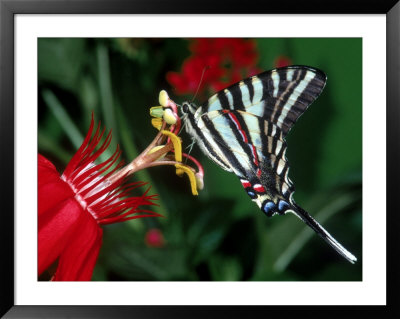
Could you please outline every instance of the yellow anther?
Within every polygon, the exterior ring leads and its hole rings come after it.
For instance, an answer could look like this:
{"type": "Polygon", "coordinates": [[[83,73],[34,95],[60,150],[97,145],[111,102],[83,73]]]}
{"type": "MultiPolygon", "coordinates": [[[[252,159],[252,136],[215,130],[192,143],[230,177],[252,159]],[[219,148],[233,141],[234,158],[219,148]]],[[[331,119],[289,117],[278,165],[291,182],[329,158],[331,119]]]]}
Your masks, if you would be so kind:
{"type": "Polygon", "coordinates": [[[151,121],[152,126],[159,130],[162,128],[163,120],[160,118],[152,118],[151,121]]]}
{"type": "Polygon", "coordinates": [[[163,114],[163,118],[166,123],[170,125],[176,124],[177,120],[177,119],[173,113],[171,109],[165,109],[164,113],[163,114]]]}
{"type": "Polygon", "coordinates": [[[168,103],[169,97],[166,91],[165,90],[161,90],[163,91],[160,91],[159,97],[159,101],[160,105],[164,106],[164,107],[168,106],[168,103]]]}
{"type": "Polygon", "coordinates": [[[167,135],[171,140],[173,144],[175,152],[175,160],[178,162],[182,162],[182,149],[181,142],[180,138],[170,131],[162,130],[162,134],[167,135]]]}
{"type": "Polygon", "coordinates": [[[179,177],[184,176],[182,175],[186,172],[180,168],[176,168],[176,173],[179,177]]]}
{"type": "Polygon", "coordinates": [[[178,171],[178,170],[187,174],[189,178],[191,186],[191,190],[193,195],[198,195],[196,182],[196,178],[194,172],[188,167],[180,164],[176,164],[175,166],[177,169],[177,173],[178,171]]]}
{"type": "Polygon", "coordinates": [[[162,118],[164,113],[164,110],[162,106],[155,106],[150,108],[150,115],[157,118],[162,118]]]}

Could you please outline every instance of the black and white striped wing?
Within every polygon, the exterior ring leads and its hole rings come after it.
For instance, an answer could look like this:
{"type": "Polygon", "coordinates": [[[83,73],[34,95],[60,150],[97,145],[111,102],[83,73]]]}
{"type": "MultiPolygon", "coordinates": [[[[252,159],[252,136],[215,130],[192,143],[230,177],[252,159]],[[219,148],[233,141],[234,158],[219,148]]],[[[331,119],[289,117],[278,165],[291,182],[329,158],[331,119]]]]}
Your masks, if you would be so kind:
{"type": "Polygon", "coordinates": [[[205,103],[201,107],[203,113],[219,110],[241,110],[255,115],[274,124],[281,129],[284,137],[299,117],[320,94],[325,86],[326,80],[326,75],[321,71],[317,69],[305,66],[290,66],[271,70],[244,80],[225,89],[215,94],[205,103]]]}
{"type": "Polygon", "coordinates": [[[353,264],[358,259],[348,251],[337,241],[309,214],[294,202],[293,197],[294,187],[288,176],[289,166],[285,157],[286,147],[283,132],[275,125],[253,114],[241,111],[217,110],[203,114],[197,123],[203,142],[202,147],[207,154],[213,153],[212,159],[223,168],[236,174],[240,180],[246,192],[267,216],[272,216],[276,214],[285,214],[289,212],[294,214],[302,220],[309,226],[340,254],[353,264]]]}
{"type": "Polygon", "coordinates": [[[276,213],[283,214],[291,207],[292,195],[294,191],[294,187],[288,176],[289,166],[286,159],[286,145],[281,130],[275,125],[253,114],[241,111],[220,110],[208,112],[202,115],[197,124],[202,133],[202,137],[207,153],[213,152],[212,159],[223,168],[236,174],[240,180],[247,193],[267,216],[271,216],[276,213]]]}
{"type": "Polygon", "coordinates": [[[319,95],[325,86],[326,77],[323,72],[313,68],[302,66],[290,66],[265,72],[242,81],[229,87],[213,96],[197,110],[198,117],[190,117],[189,131],[193,132],[201,147],[206,154],[221,167],[236,174],[250,197],[268,217],[277,214],[293,213],[308,225],[340,254],[353,263],[358,260],[338,242],[310,215],[293,201],[294,186],[288,177],[289,166],[285,156],[286,148],[285,137],[298,118],[319,95]]]}

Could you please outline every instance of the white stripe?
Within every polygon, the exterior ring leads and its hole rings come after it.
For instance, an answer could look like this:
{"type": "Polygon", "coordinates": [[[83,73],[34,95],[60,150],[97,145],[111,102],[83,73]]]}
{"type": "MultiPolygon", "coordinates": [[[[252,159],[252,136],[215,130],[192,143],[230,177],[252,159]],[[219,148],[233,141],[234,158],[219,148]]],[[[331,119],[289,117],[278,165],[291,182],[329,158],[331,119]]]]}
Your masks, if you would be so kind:
{"type": "Polygon", "coordinates": [[[279,154],[280,151],[282,147],[282,142],[278,140],[276,145],[275,154],[279,154]]]}
{"type": "Polygon", "coordinates": [[[293,77],[294,71],[295,70],[291,69],[287,72],[287,75],[286,76],[288,81],[292,81],[293,77]]]}
{"type": "Polygon", "coordinates": [[[244,106],[247,107],[251,105],[250,97],[250,93],[247,85],[242,81],[239,83],[239,87],[241,91],[242,97],[242,101],[244,106]]]}
{"type": "MultiPolygon", "coordinates": [[[[217,129],[226,145],[228,145],[233,154],[243,168],[249,168],[249,160],[247,155],[236,138],[229,124],[228,119],[222,116],[216,116],[212,121],[216,129],[217,129]]],[[[211,146],[221,159],[225,162],[226,166],[229,166],[234,173],[239,176],[243,173],[239,172],[236,168],[230,165],[230,163],[224,154],[221,148],[221,144],[216,143],[212,135],[204,124],[203,120],[201,118],[198,123],[199,128],[202,130],[204,136],[211,146]]],[[[205,153],[212,159],[212,155],[205,149],[205,153]]],[[[217,164],[220,162],[214,159],[217,164]]]]}
{"type": "Polygon", "coordinates": [[[210,111],[221,110],[222,108],[218,98],[217,94],[214,94],[213,96],[209,98],[208,103],[208,111],[210,111]]]}
{"type": "Polygon", "coordinates": [[[282,186],[282,193],[285,194],[289,189],[287,184],[285,183],[283,183],[282,186]]]}
{"type": "Polygon", "coordinates": [[[271,123],[272,124],[268,123],[270,124],[268,125],[272,125],[272,129],[271,136],[275,136],[276,134],[276,126],[271,123]]]}
{"type": "Polygon", "coordinates": [[[203,151],[206,155],[223,169],[232,172],[232,169],[229,168],[230,166],[228,161],[218,146],[211,137],[209,130],[205,126],[202,118],[199,118],[198,122],[196,123],[202,131],[206,140],[208,141],[216,154],[221,158],[222,162],[215,157],[209,152],[202,139],[196,133],[196,132],[192,126],[190,121],[187,119],[185,122],[185,126],[187,133],[195,138],[198,144],[203,151]]]}
{"type": "Polygon", "coordinates": [[[300,82],[294,90],[293,92],[288,99],[286,103],[282,109],[282,111],[277,121],[278,123],[282,124],[284,121],[288,113],[291,109],[294,104],[297,100],[298,98],[303,92],[306,88],[309,82],[314,78],[315,74],[315,73],[307,71],[305,78],[300,82]]]}
{"type": "Polygon", "coordinates": [[[280,159],[278,163],[277,172],[277,173],[279,176],[282,172],[284,168],[286,163],[281,159],[280,159]]]}
{"type": "Polygon", "coordinates": [[[246,108],[246,112],[253,114],[257,116],[262,117],[264,113],[265,109],[265,101],[262,101],[258,103],[246,108]]]}
{"type": "Polygon", "coordinates": [[[274,89],[273,93],[273,97],[277,97],[278,92],[279,88],[279,86],[280,78],[278,72],[273,72],[271,75],[271,77],[273,81],[273,85],[274,89]]]}
{"type": "Polygon", "coordinates": [[[252,77],[252,82],[254,93],[252,104],[255,104],[261,101],[263,90],[262,82],[257,76],[253,76],[255,77],[252,77]]]}
{"type": "Polygon", "coordinates": [[[260,132],[257,117],[240,112],[245,123],[251,135],[251,132],[256,132],[259,136],[260,132]]]}
{"type": "Polygon", "coordinates": [[[234,108],[233,100],[233,96],[232,95],[228,89],[224,89],[224,92],[228,100],[230,108],[231,109],[233,110],[234,108]]]}

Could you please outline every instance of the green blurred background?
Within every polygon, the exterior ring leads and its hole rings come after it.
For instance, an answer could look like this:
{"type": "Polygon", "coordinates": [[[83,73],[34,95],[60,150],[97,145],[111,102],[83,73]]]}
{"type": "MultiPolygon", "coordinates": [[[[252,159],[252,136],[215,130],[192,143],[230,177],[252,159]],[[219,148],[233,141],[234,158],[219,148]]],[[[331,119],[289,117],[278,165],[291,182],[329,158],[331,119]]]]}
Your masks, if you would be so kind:
{"type": "MultiPolygon", "coordinates": [[[[259,55],[258,68],[265,70],[275,67],[274,62],[280,56],[288,57],[294,64],[301,64],[319,68],[327,74],[328,81],[323,93],[300,119],[288,136],[287,156],[291,165],[290,176],[296,187],[295,200],[321,223],[337,240],[358,257],[358,263],[352,265],[334,252],[323,240],[292,214],[268,219],[249,198],[234,175],[219,168],[194,147],[191,154],[202,162],[205,170],[204,187],[197,198],[191,195],[188,179],[176,176],[174,167],[157,167],[137,173],[132,179],[146,181],[152,186],[151,193],[159,194],[160,199],[155,210],[165,218],[149,218],[105,226],[103,244],[92,280],[180,281],[184,280],[207,281],[238,280],[275,281],[362,281],[362,41],[357,38],[269,38],[255,39],[259,55]],[[164,239],[157,248],[145,240],[150,229],[157,229],[164,239]]],[[[168,71],[180,71],[183,61],[190,55],[188,39],[117,39],[43,38],[38,40],[38,92],[39,96],[38,151],[52,161],[61,173],[87,133],[92,110],[97,121],[101,120],[113,133],[113,143],[108,154],[112,154],[118,142],[122,148],[124,161],[130,161],[142,151],[154,138],[156,131],[150,124],[149,107],[158,105],[158,93],[164,88],[178,104],[192,96],[176,96],[165,78],[168,71]]],[[[186,134],[182,133],[184,144],[189,145],[191,140],[186,134]]]]}

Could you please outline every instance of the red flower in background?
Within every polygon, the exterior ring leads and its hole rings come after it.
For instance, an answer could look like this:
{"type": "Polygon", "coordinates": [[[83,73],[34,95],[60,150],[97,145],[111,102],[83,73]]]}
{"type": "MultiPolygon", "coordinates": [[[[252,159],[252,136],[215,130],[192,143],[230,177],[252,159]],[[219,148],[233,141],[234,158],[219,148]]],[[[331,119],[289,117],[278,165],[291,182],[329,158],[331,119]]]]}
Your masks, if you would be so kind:
{"type": "Polygon", "coordinates": [[[98,128],[92,137],[94,122],[92,117],[90,129],[84,141],[65,169],[64,173],[60,176],[53,164],[39,153],[38,160],[38,276],[58,260],[58,264],[53,280],[72,281],[90,281],[102,242],[102,230],[101,225],[109,224],[144,217],[161,216],[151,211],[139,208],[143,205],[154,205],[155,195],[148,196],[147,191],[140,197],[128,197],[128,193],[135,188],[146,185],[142,182],[130,183],[124,183],[127,174],[118,174],[122,163],[116,164],[121,153],[119,149],[105,162],[98,164],[93,163],[107,149],[111,140],[110,134],[100,143],[105,131],[98,128]],[[100,144],[98,150],[95,148],[100,144]]]}
{"type": "Polygon", "coordinates": [[[292,65],[292,63],[291,59],[285,56],[278,56],[278,57],[275,61],[275,67],[280,68],[278,67],[283,67],[287,66],[292,65]]]}
{"type": "Polygon", "coordinates": [[[152,247],[158,247],[156,248],[163,247],[165,243],[165,242],[163,234],[160,229],[154,228],[148,230],[145,236],[145,242],[147,246],[152,247]]]}
{"type": "Polygon", "coordinates": [[[190,46],[191,56],[184,61],[181,73],[175,72],[169,72],[167,75],[167,80],[171,85],[175,87],[177,94],[195,94],[198,87],[200,95],[213,92],[218,91],[246,77],[257,74],[260,70],[254,67],[258,58],[258,53],[256,49],[256,44],[253,40],[248,40],[232,38],[208,38],[204,39],[193,39],[190,46]],[[204,70],[204,74],[201,85],[200,82],[204,70]]]}

